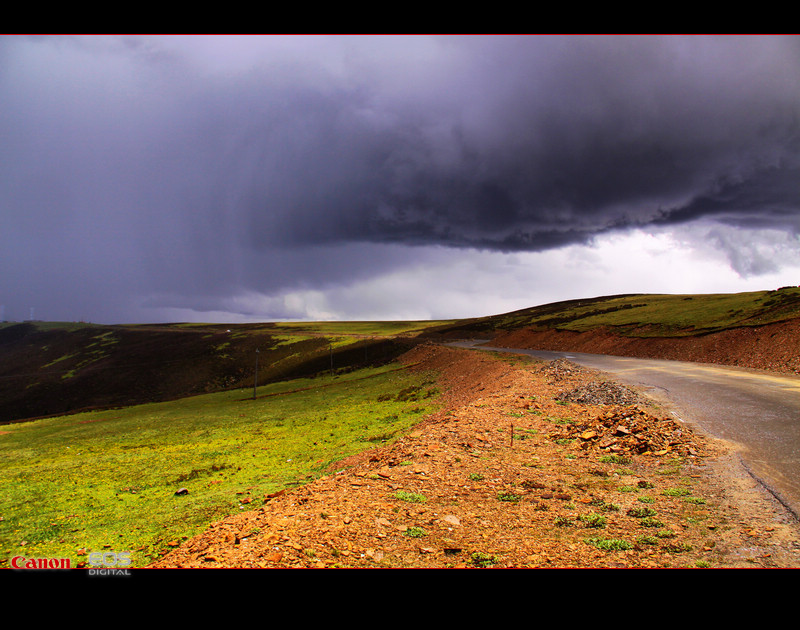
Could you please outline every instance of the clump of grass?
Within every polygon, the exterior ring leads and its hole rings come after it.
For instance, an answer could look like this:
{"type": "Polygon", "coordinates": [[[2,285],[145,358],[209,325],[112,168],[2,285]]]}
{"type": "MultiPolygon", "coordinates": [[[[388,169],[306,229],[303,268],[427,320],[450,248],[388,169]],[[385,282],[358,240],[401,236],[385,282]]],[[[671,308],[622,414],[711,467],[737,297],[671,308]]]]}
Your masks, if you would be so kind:
{"type": "Polygon", "coordinates": [[[605,500],[601,499],[597,499],[590,502],[590,505],[607,512],[615,511],[619,511],[620,507],[618,504],[606,502],[605,500]]]}
{"type": "Polygon", "coordinates": [[[481,552],[473,552],[470,557],[470,561],[472,565],[482,568],[486,568],[492,566],[498,562],[497,556],[492,554],[481,552]]]}
{"type": "Polygon", "coordinates": [[[609,454],[600,457],[599,460],[601,463],[620,464],[629,464],[631,460],[627,457],[619,455],[613,454],[609,454]]]}
{"type": "Polygon", "coordinates": [[[702,505],[706,503],[706,499],[699,497],[693,497],[689,496],[684,498],[684,501],[688,503],[693,504],[702,505]]]}
{"type": "Polygon", "coordinates": [[[607,521],[606,517],[600,514],[594,513],[587,514],[578,516],[578,519],[583,523],[585,527],[590,528],[605,528],[607,521]]]}
{"type": "Polygon", "coordinates": [[[633,548],[633,545],[627,541],[619,539],[591,538],[584,541],[588,544],[598,549],[605,551],[615,551],[628,550],[633,548]]]}
{"type": "Polygon", "coordinates": [[[402,533],[406,536],[414,538],[421,538],[427,536],[427,532],[423,528],[417,527],[409,527],[402,533]]]}
{"type": "Polygon", "coordinates": [[[659,540],[656,536],[646,535],[642,535],[637,538],[637,544],[644,545],[649,545],[654,546],[659,544],[659,540]]]}
{"type": "Polygon", "coordinates": [[[627,515],[636,518],[640,518],[653,517],[657,515],[656,511],[651,508],[647,507],[635,507],[631,508],[627,511],[627,515]]]}
{"type": "Polygon", "coordinates": [[[515,503],[520,501],[521,499],[520,495],[507,491],[503,491],[498,493],[497,497],[499,501],[506,502],[510,502],[515,503]]]}
{"type": "Polygon", "coordinates": [[[470,480],[475,481],[482,481],[485,479],[484,475],[483,475],[479,473],[471,473],[469,476],[470,480]]]}
{"type": "Polygon", "coordinates": [[[687,543],[679,541],[680,542],[675,542],[669,543],[662,548],[669,553],[681,553],[688,552],[692,550],[692,546],[687,543]]]}
{"type": "Polygon", "coordinates": [[[687,488],[669,488],[662,491],[663,496],[679,497],[683,497],[691,495],[691,490],[687,488]]]}
{"type": "Polygon", "coordinates": [[[568,518],[560,515],[554,519],[554,525],[557,527],[567,527],[572,525],[572,521],[568,518]]]}
{"type": "Polygon", "coordinates": [[[427,502],[427,497],[422,494],[409,492],[400,490],[395,493],[394,497],[400,500],[411,503],[423,503],[427,502]]]}
{"type": "Polygon", "coordinates": [[[651,516],[647,516],[640,519],[640,525],[643,527],[653,528],[664,527],[664,523],[657,519],[651,516]]]}

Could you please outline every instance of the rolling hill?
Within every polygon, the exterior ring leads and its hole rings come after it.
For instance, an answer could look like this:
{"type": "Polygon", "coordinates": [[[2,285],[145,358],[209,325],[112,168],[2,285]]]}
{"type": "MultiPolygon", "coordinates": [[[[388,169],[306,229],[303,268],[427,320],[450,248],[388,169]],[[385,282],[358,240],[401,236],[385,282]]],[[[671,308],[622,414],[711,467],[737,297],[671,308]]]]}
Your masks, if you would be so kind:
{"type": "Polygon", "coordinates": [[[784,287],[777,290],[727,294],[670,295],[646,294],[617,295],[559,302],[499,315],[462,321],[450,326],[430,329],[443,338],[487,338],[496,346],[594,353],[715,363],[800,374],[800,287],[784,287]]]}
{"type": "Polygon", "coordinates": [[[245,387],[322,373],[344,371],[389,362],[420,341],[438,341],[457,338],[484,338],[499,346],[585,352],[718,363],[800,374],[800,287],[785,287],[775,290],[732,294],[682,295],[629,294],[569,300],[486,317],[446,321],[398,322],[306,322],[302,323],[105,325],[31,322],[0,324],[0,423],[86,410],[169,400],[191,395],[245,387]]]}
{"type": "Polygon", "coordinates": [[[381,365],[410,348],[409,339],[430,322],[375,323],[285,324],[196,325],[192,324],[118,325],[24,322],[0,325],[0,424],[39,417],[96,409],[170,400],[192,395],[246,387],[330,372],[343,372],[362,367],[381,365]]]}

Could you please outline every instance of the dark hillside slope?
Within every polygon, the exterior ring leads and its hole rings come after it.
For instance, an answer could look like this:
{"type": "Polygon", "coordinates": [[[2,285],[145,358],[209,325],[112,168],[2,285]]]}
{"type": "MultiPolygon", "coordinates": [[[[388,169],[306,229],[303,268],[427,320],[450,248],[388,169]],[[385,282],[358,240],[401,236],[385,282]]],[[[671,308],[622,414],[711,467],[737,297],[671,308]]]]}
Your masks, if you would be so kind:
{"type": "Polygon", "coordinates": [[[277,335],[271,324],[190,326],[172,325],[148,326],[55,325],[27,323],[0,326],[0,423],[89,409],[162,401],[191,395],[241,387],[252,387],[254,381],[256,349],[260,351],[258,383],[312,375],[332,368],[340,370],[386,361],[402,353],[409,346],[398,339],[365,339],[332,348],[327,337],[277,335]]]}

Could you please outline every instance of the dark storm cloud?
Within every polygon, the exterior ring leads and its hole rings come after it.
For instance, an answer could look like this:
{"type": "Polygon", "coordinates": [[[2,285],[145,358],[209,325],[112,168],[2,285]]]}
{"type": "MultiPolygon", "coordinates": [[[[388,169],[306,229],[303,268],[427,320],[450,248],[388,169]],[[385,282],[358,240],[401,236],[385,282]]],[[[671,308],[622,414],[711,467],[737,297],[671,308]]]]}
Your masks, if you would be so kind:
{"type": "Polygon", "coordinates": [[[800,66],[795,39],[747,38],[458,38],[438,42],[453,58],[435,87],[411,100],[398,97],[404,78],[386,94],[349,76],[357,88],[350,90],[283,92],[281,105],[264,107],[252,141],[261,143],[260,162],[248,161],[255,177],[247,209],[253,245],[290,242],[302,244],[360,240],[475,246],[502,249],[538,249],[582,241],[605,230],[667,222],[680,222],[710,215],[728,215],[731,220],[794,223],[798,208],[798,94],[800,66]]]}
{"type": "Polygon", "coordinates": [[[0,170],[2,303],[35,304],[52,294],[69,314],[85,310],[122,318],[127,296],[152,296],[151,301],[214,306],[218,298],[248,291],[272,292],[290,287],[321,288],[398,267],[401,254],[376,255],[374,246],[383,243],[511,250],[541,250],[586,241],[606,231],[680,224],[708,217],[733,225],[798,229],[800,47],[796,37],[54,37],[28,38],[0,37],[0,170]]]}

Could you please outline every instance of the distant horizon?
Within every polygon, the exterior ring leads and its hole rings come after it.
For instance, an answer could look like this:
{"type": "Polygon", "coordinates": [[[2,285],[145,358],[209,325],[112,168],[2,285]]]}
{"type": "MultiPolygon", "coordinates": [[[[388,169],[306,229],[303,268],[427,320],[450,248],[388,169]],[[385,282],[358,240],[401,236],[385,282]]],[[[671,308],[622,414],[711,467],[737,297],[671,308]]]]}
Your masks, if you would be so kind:
{"type": "Polygon", "coordinates": [[[333,319],[326,320],[304,319],[266,320],[232,321],[198,320],[190,321],[181,320],[169,321],[113,322],[98,322],[82,320],[46,320],[38,319],[16,320],[0,320],[2,324],[25,323],[73,324],[81,324],[107,326],[121,326],[174,325],[182,324],[195,325],[233,325],[297,323],[343,323],[396,322],[438,322],[457,321],[505,315],[510,313],[562,303],[631,296],[700,296],[729,295],[768,292],[791,288],[800,288],[800,285],[784,285],[773,289],[761,289],[727,292],[719,291],[688,293],[637,292],[604,294],[570,298],[537,304],[513,310],[473,316],[426,319],[333,319]]]}

